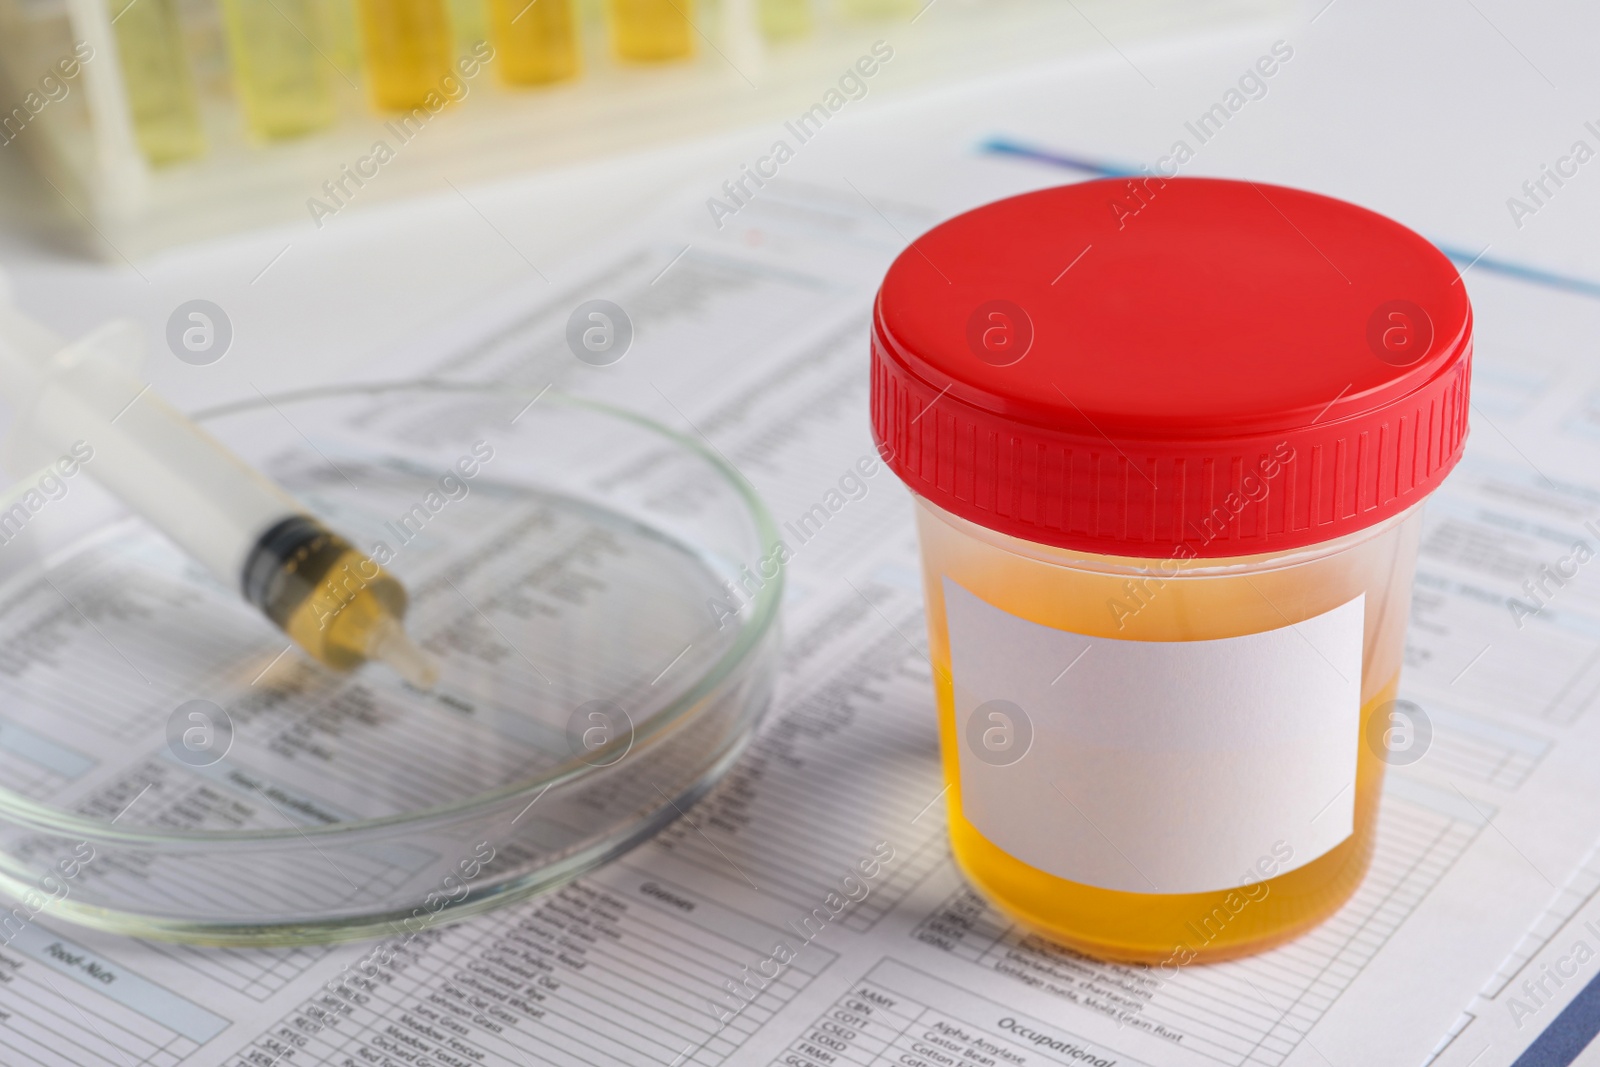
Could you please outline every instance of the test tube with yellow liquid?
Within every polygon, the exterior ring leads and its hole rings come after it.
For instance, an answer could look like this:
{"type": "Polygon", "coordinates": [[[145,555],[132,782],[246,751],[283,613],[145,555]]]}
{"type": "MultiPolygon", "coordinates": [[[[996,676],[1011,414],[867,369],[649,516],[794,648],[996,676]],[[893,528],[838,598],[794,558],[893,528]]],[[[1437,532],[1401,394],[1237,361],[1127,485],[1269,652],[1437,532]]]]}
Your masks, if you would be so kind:
{"type": "Polygon", "coordinates": [[[852,19],[872,21],[894,19],[902,17],[915,17],[927,4],[928,0],[840,0],[840,9],[845,16],[852,19]]]}
{"type": "Polygon", "coordinates": [[[685,58],[693,54],[693,0],[607,0],[608,14],[614,52],[623,60],[649,62],[685,58]]]}
{"type": "Polygon", "coordinates": [[[314,9],[317,17],[316,38],[320,51],[342,76],[353,81],[359,71],[361,46],[356,14],[356,0],[315,0],[314,9]]]}
{"type": "Polygon", "coordinates": [[[197,101],[173,0],[108,0],[111,23],[136,140],[143,155],[153,165],[163,165],[198,156],[206,150],[197,101]]]}
{"type": "Polygon", "coordinates": [[[763,36],[769,40],[778,41],[793,39],[803,36],[811,31],[813,25],[811,0],[758,0],[757,8],[758,22],[763,36]]]}
{"type": "Polygon", "coordinates": [[[471,51],[474,44],[490,38],[490,23],[486,0],[449,0],[448,7],[458,54],[471,51]]]}
{"type": "Polygon", "coordinates": [[[334,104],[328,80],[329,61],[319,55],[312,36],[319,32],[312,0],[223,0],[223,8],[236,88],[250,130],[259,137],[274,139],[300,135],[329,125],[334,120],[334,104]]]}
{"type": "Polygon", "coordinates": [[[573,77],[580,69],[577,22],[572,0],[490,0],[490,14],[500,76],[506,83],[518,85],[551,83],[573,77]]]}
{"type": "Polygon", "coordinates": [[[446,0],[358,0],[364,65],[371,100],[376,107],[388,110],[407,110],[424,105],[429,93],[442,93],[441,84],[452,72],[454,45],[446,0]]]}

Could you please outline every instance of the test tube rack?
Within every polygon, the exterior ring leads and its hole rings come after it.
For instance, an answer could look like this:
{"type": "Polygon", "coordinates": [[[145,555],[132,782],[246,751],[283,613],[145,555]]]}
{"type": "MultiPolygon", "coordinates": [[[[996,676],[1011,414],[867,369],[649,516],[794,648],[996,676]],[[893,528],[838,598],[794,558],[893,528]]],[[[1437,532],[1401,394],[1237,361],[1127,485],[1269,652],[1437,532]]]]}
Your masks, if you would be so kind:
{"type": "MultiPolygon", "coordinates": [[[[500,85],[492,59],[464,81],[464,96],[435,113],[412,116],[375,112],[365,99],[356,62],[330,52],[338,118],[329,128],[291,140],[259,141],[247,132],[230,84],[227,49],[215,0],[177,0],[208,149],[192,161],[152,167],[136,140],[106,0],[0,0],[0,152],[23,151],[51,191],[48,195],[88,253],[111,262],[244,228],[277,224],[332,225],[346,209],[457,185],[769,122],[773,127],[841,99],[839,80],[882,42],[894,55],[861,81],[874,101],[907,89],[1019,69],[1077,52],[1282,16],[1285,0],[886,0],[877,19],[818,9],[804,39],[772,42],[761,33],[756,0],[702,0],[693,20],[698,45],[692,59],[643,65],[618,62],[608,49],[599,0],[579,0],[583,69],[578,78],[536,89],[500,85]],[[359,185],[343,175],[367,174],[359,185]]],[[[481,0],[450,0],[463,55],[489,32],[481,0]]]]}

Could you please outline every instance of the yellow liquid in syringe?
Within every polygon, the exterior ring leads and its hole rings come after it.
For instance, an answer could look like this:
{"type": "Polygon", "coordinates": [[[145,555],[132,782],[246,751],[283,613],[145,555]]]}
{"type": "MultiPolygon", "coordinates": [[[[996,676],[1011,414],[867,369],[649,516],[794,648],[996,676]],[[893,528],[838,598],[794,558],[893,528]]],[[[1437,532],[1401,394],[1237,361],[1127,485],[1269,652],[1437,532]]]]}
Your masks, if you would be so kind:
{"type": "Polygon", "coordinates": [[[655,61],[682,58],[692,55],[694,47],[693,0],[607,0],[614,52],[619,58],[632,61],[655,61]]]}
{"type": "Polygon", "coordinates": [[[403,586],[373,560],[355,549],[345,539],[310,520],[295,520],[287,524],[299,532],[282,547],[267,537],[258,547],[247,568],[246,597],[308,654],[335,670],[348,671],[372,659],[386,663],[410,683],[427,688],[437,679],[437,669],[430,658],[413,645],[402,627],[408,599],[403,586]]]}
{"type": "Polygon", "coordinates": [[[365,72],[373,105],[386,110],[408,110],[423,106],[430,93],[447,96],[442,86],[446,77],[451,75],[454,46],[449,16],[444,0],[358,0],[365,72]]]}
{"type": "Polygon", "coordinates": [[[371,580],[359,577],[359,568],[366,562],[370,573],[377,566],[354,550],[344,553],[315,590],[288,613],[282,627],[295,642],[320,661],[338,670],[354,669],[370,658],[367,651],[374,629],[386,621],[403,617],[407,600],[402,588],[392,577],[378,569],[371,580]],[[350,581],[350,575],[358,575],[358,581],[350,581]]]}
{"type": "Polygon", "coordinates": [[[319,32],[312,0],[224,0],[223,7],[237,92],[251,132],[263,138],[294,137],[329,125],[334,120],[334,104],[328,81],[330,60],[322,58],[313,42],[319,32]]]}
{"type": "Polygon", "coordinates": [[[572,0],[491,0],[490,11],[496,50],[496,65],[503,81],[514,85],[551,83],[573,77],[579,70],[578,31],[572,0]]]}

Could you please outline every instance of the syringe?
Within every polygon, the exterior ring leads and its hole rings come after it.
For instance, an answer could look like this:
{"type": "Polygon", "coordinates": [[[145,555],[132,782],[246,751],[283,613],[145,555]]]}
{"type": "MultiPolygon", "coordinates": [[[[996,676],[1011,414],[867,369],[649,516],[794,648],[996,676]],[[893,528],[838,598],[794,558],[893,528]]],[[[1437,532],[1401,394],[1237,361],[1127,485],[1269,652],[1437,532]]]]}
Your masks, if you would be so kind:
{"type": "Polygon", "coordinates": [[[370,659],[384,662],[409,683],[428,689],[437,680],[437,666],[409,638],[402,625],[408,599],[401,584],[339,534],[326,527],[292,497],[151,391],[129,368],[128,354],[138,354],[137,338],[126,326],[113,323],[69,346],[0,300],[0,389],[15,411],[16,424],[8,447],[13,457],[33,467],[83,441],[93,448],[92,476],[227,584],[240,587],[244,596],[311,656],[334,669],[349,670],[370,659]]]}

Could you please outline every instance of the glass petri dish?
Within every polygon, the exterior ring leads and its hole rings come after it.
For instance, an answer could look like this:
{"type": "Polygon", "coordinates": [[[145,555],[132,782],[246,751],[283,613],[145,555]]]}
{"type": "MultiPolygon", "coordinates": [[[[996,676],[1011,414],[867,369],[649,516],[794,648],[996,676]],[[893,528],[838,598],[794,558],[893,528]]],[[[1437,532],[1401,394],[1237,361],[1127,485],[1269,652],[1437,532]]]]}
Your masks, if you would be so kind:
{"type": "Polygon", "coordinates": [[[195,416],[216,437],[281,483],[407,586],[407,630],[441,665],[439,685],[422,692],[376,664],[345,675],[323,668],[93,480],[94,457],[23,479],[0,503],[0,889],[14,901],[0,928],[54,917],[131,936],[223,945],[323,943],[409,931],[475,914],[552,888],[637,844],[683,813],[735,760],[770,701],[776,670],[781,573],[762,574],[778,535],[752,488],[714,451],[641,417],[571,396],[511,386],[428,381],[339,387],[251,399],[195,416]]]}

